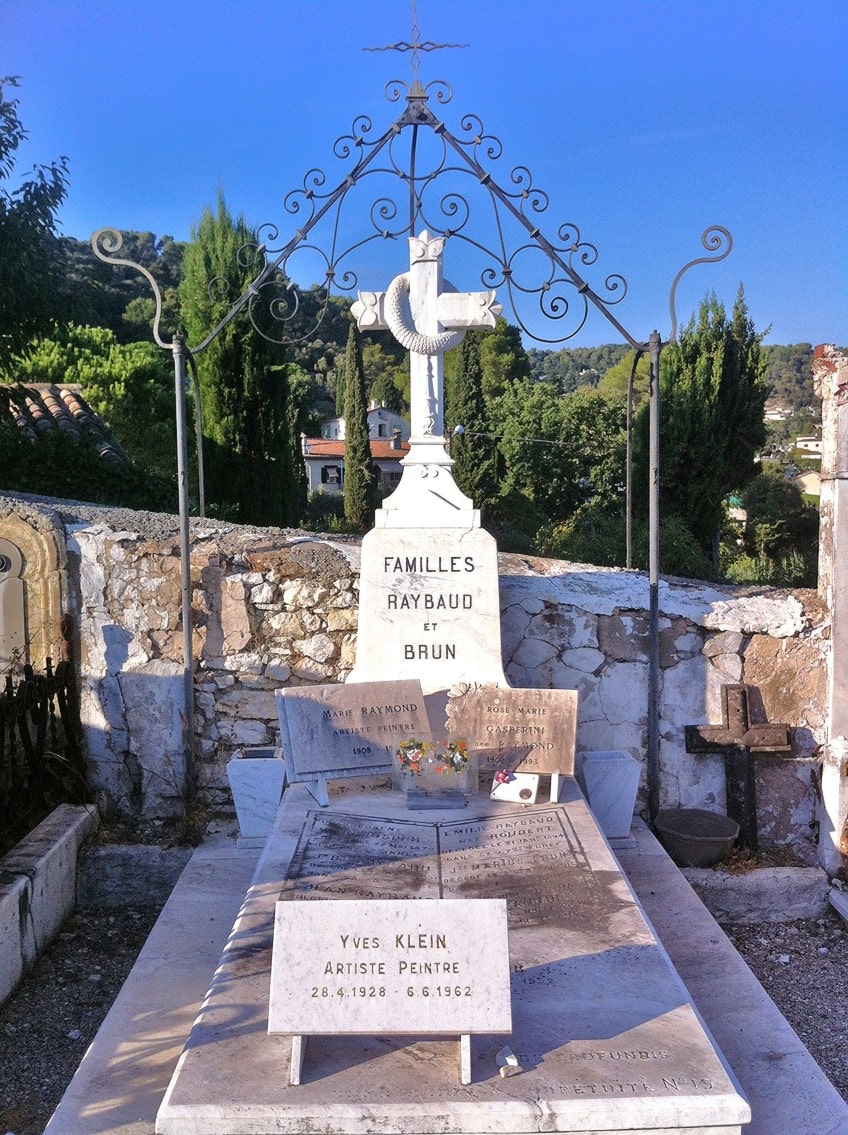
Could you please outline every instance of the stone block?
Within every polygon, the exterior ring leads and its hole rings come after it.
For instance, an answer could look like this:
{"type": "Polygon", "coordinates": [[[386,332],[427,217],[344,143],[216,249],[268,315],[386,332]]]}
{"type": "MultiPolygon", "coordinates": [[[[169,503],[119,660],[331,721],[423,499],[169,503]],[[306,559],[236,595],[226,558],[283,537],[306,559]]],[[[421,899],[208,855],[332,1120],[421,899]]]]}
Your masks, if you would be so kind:
{"type": "Polygon", "coordinates": [[[76,899],[77,863],[79,851],[85,837],[97,827],[98,817],[95,808],[63,804],[57,808],[0,861],[0,1003],[11,993],[22,976],[34,963],[38,955],[52,940],[64,921],[73,911],[76,899]]]}
{"type": "Polygon", "coordinates": [[[0,865],[0,1004],[4,1003],[15,989],[24,974],[27,960],[34,957],[31,938],[27,933],[27,922],[31,905],[32,890],[30,881],[26,876],[19,874],[7,875],[0,865]]]}
{"type": "Polygon", "coordinates": [[[620,662],[608,664],[601,673],[598,685],[598,694],[604,718],[612,724],[616,724],[631,721],[636,717],[639,722],[646,716],[648,669],[647,665],[639,662],[620,662]]]}
{"type": "Polygon", "coordinates": [[[823,708],[827,703],[827,677],[825,661],[818,642],[777,639],[773,633],[753,635],[744,653],[744,682],[758,687],[769,721],[786,721],[796,724],[806,723],[811,729],[819,728],[823,723],[823,708]]]}
{"type": "Polygon", "coordinates": [[[647,620],[643,617],[622,616],[617,614],[609,617],[598,618],[598,645],[607,657],[615,661],[630,662],[643,658],[647,648],[647,620]]]}
{"type": "Polygon", "coordinates": [[[717,921],[727,923],[785,922],[796,919],[821,917],[827,906],[830,883],[824,871],[816,867],[777,867],[773,868],[758,868],[743,874],[732,874],[726,871],[701,868],[686,868],[683,873],[706,907],[717,921]]]}

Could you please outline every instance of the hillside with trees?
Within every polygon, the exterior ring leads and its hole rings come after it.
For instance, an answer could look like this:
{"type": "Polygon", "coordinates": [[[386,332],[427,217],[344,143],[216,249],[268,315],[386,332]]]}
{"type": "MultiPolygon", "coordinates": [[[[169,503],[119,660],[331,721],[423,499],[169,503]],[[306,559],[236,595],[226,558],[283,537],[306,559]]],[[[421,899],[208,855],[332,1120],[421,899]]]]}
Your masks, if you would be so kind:
{"type": "MultiPolygon", "coordinates": [[[[176,508],[176,484],[172,360],[151,341],[154,300],[141,274],[98,261],[88,242],[57,234],[55,216],[69,185],[67,159],[58,159],[12,188],[16,150],[25,136],[11,80],[0,85],[0,343],[0,378],[3,382],[76,382],[131,459],[127,477],[111,483],[92,455],[63,455],[77,471],[75,495],[151,508],[176,508]]],[[[623,344],[551,350],[525,348],[518,328],[500,318],[493,330],[475,332],[445,358],[446,423],[453,438],[457,480],[483,509],[484,521],[505,548],[613,565],[624,564],[626,401],[633,356],[623,344]]],[[[778,445],[775,431],[766,445],[762,410],[767,398],[797,416],[812,414],[811,345],[766,346],[751,323],[741,293],[728,317],[721,302],[708,295],[678,338],[662,350],[662,569],[669,573],[810,582],[815,570],[808,557],[791,565],[793,539],[810,545],[814,518],[791,495],[757,479],[756,455],[778,445]],[[745,493],[754,519],[744,533],[733,532],[726,519],[726,498],[745,493]]],[[[305,501],[300,433],[315,434],[320,419],[339,413],[354,414],[353,439],[370,398],[401,414],[409,408],[409,357],[388,332],[352,336],[348,300],[280,278],[274,315],[253,312],[261,329],[276,339],[284,317],[287,345],[268,342],[242,311],[196,359],[208,499],[217,514],[252,523],[292,525],[330,515],[305,501]]],[[[202,209],[190,243],[142,230],[124,233],[121,254],[148,269],[163,295],[162,336],[185,332],[189,345],[203,340],[257,273],[256,234],[246,220],[231,213],[221,195],[216,209],[202,209]]],[[[7,417],[0,425],[0,488],[47,492],[56,486],[27,448],[7,417]]],[[[645,566],[647,360],[642,357],[635,371],[635,565],[645,566]]],[[[362,530],[373,510],[366,446],[356,464],[363,484],[334,523],[362,530]]]]}

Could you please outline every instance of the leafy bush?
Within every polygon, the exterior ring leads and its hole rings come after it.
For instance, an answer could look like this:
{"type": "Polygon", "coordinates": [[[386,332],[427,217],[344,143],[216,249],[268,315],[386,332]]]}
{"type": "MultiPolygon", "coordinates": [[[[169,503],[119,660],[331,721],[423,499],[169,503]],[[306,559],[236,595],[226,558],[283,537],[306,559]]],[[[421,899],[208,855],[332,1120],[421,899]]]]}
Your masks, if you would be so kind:
{"type": "Polygon", "coordinates": [[[301,521],[301,526],[308,531],[325,532],[352,532],[352,528],[346,524],[344,514],[344,500],[341,495],[319,491],[309,493],[305,514],[301,521]]]}
{"type": "MultiPolygon", "coordinates": [[[[545,528],[539,534],[539,546],[541,554],[576,562],[604,566],[624,566],[626,562],[626,529],[624,516],[610,511],[596,501],[579,508],[565,523],[545,528]]],[[[684,519],[677,514],[668,513],[660,517],[660,567],[664,574],[707,580],[717,578],[716,568],[705,555],[684,519]]],[[[635,520],[633,527],[633,567],[646,571],[649,564],[649,529],[645,520],[635,520]]]]}
{"type": "Polygon", "coordinates": [[[175,512],[178,508],[176,479],[161,473],[144,471],[130,463],[109,462],[101,458],[94,444],[86,440],[77,441],[58,432],[44,434],[35,445],[12,425],[0,424],[0,490],[155,511],[175,512]]]}

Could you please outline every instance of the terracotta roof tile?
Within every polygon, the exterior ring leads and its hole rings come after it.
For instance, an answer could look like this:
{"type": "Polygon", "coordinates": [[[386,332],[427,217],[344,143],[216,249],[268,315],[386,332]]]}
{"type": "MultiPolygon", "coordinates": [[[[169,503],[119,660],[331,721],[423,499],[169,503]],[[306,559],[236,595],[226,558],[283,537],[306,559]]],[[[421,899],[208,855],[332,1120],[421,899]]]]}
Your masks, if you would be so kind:
{"type": "Polygon", "coordinates": [[[83,397],[78,384],[60,385],[45,383],[29,383],[5,386],[5,411],[24,435],[34,442],[41,436],[58,431],[77,441],[87,439],[94,443],[100,456],[108,462],[127,462],[126,455],[97,414],[92,410],[83,397]]]}
{"type": "MultiPolygon", "coordinates": [[[[343,459],[345,454],[345,441],[336,439],[312,438],[305,438],[303,442],[305,456],[343,459]]],[[[392,447],[391,439],[371,439],[370,444],[372,459],[395,459],[399,460],[407,454],[410,447],[408,442],[402,441],[397,449],[392,447]]]]}

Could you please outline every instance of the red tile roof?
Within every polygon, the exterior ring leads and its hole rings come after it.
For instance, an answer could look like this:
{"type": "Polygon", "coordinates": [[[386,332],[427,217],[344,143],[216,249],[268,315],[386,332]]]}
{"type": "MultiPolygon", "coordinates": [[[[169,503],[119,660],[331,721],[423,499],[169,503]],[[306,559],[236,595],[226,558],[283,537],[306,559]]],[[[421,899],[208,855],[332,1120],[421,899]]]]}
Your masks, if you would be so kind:
{"type": "MultiPolygon", "coordinates": [[[[344,459],[345,451],[345,441],[336,439],[312,438],[306,438],[303,443],[305,456],[310,457],[335,458],[344,459]]],[[[395,459],[399,460],[407,454],[410,447],[408,442],[402,441],[397,448],[392,447],[391,439],[372,439],[370,443],[372,459],[395,459]]]]}
{"type": "Polygon", "coordinates": [[[35,443],[44,434],[58,431],[77,441],[87,439],[94,443],[100,456],[106,461],[125,462],[127,457],[104,423],[85,401],[78,384],[57,385],[48,383],[27,383],[0,387],[6,412],[25,436],[35,443]]]}

